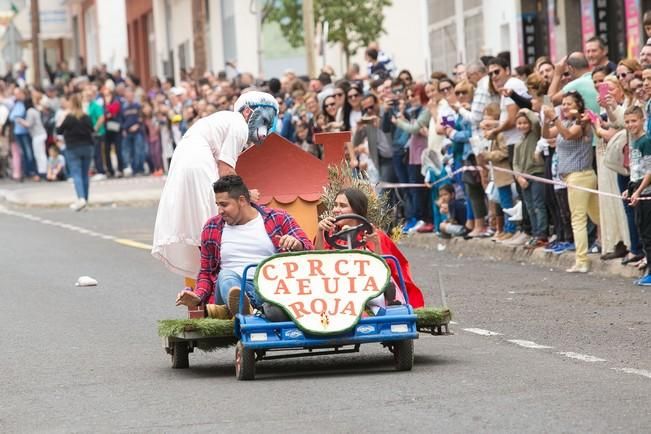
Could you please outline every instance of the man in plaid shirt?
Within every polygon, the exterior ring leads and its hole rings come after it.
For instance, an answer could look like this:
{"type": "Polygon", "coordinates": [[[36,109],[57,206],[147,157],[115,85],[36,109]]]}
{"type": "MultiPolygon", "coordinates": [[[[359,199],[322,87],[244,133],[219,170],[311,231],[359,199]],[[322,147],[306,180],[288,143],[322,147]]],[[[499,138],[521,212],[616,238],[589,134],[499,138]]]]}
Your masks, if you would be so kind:
{"type": "MultiPolygon", "coordinates": [[[[196,287],[193,291],[185,290],[178,294],[176,304],[193,307],[206,302],[214,292],[215,306],[210,305],[208,309],[210,316],[226,319],[231,317],[238,311],[242,277],[246,265],[256,263],[282,250],[290,251],[313,250],[313,244],[291,216],[284,211],[257,205],[251,202],[249,191],[241,178],[236,175],[230,175],[221,178],[212,185],[220,214],[209,219],[203,229],[201,239],[201,267],[198,274],[196,287]]],[[[244,314],[250,313],[250,305],[261,311],[272,307],[259,301],[254,294],[252,277],[255,270],[249,270],[247,274],[244,314]]]]}

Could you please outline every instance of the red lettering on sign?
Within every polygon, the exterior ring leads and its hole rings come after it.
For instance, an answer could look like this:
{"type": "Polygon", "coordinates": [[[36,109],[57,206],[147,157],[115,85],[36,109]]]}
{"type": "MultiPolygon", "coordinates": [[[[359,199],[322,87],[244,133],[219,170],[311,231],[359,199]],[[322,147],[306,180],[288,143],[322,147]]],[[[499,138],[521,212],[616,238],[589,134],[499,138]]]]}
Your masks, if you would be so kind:
{"type": "Polygon", "coordinates": [[[359,266],[359,272],[358,272],[360,277],[365,277],[366,275],[365,267],[366,265],[370,265],[370,261],[366,259],[362,260],[354,260],[353,262],[354,264],[359,266]]]}
{"type": "Polygon", "coordinates": [[[282,279],[281,278],[278,282],[277,289],[276,287],[275,294],[277,295],[281,293],[281,291],[285,294],[290,294],[290,292],[284,280],[282,279]]]}
{"type": "Polygon", "coordinates": [[[355,284],[356,278],[354,277],[348,277],[349,283],[349,288],[348,292],[352,294],[353,293],[357,293],[356,289],[355,288],[355,284]]]}
{"type": "Polygon", "coordinates": [[[325,275],[322,270],[323,262],[319,259],[308,259],[308,262],[310,266],[310,277],[321,276],[325,276],[325,275]]]}
{"type": "Polygon", "coordinates": [[[299,267],[297,263],[291,262],[286,262],[284,264],[286,271],[286,278],[294,278],[293,274],[297,271],[299,267]]]}
{"type": "Polygon", "coordinates": [[[362,290],[363,292],[368,291],[378,291],[378,287],[374,277],[371,276],[367,281],[366,285],[365,286],[362,290]]]}
{"type": "Polygon", "coordinates": [[[331,311],[330,311],[327,313],[331,315],[335,315],[338,313],[339,307],[341,300],[340,298],[335,298],[333,299],[334,303],[334,306],[331,311]]]}
{"type": "Polygon", "coordinates": [[[310,312],[306,310],[303,302],[296,302],[288,305],[289,308],[293,311],[294,315],[294,316],[297,320],[304,316],[304,315],[308,315],[310,312]]]}
{"type": "Polygon", "coordinates": [[[336,294],[339,290],[339,279],[338,277],[332,278],[323,277],[322,279],[324,283],[324,288],[326,293],[332,294],[336,294]],[[330,281],[334,281],[334,289],[330,287],[330,281]]]}
{"type": "Polygon", "coordinates": [[[343,314],[347,313],[352,316],[357,316],[357,315],[353,301],[349,301],[342,310],[341,313],[343,314]]]}
{"type": "Polygon", "coordinates": [[[298,295],[309,295],[313,293],[310,289],[310,279],[303,278],[301,279],[297,279],[298,286],[299,290],[298,295]]]}
{"type": "Polygon", "coordinates": [[[325,300],[320,298],[316,298],[314,299],[313,299],[310,306],[313,313],[317,313],[320,314],[327,311],[327,304],[325,300]]]}
{"type": "Polygon", "coordinates": [[[262,273],[265,279],[270,280],[275,280],[279,277],[277,276],[271,276],[269,273],[269,269],[271,269],[275,270],[275,265],[271,264],[266,264],[262,269],[262,273]]]}
{"type": "Polygon", "coordinates": [[[334,267],[335,267],[335,272],[340,275],[345,276],[349,274],[349,272],[345,272],[341,270],[340,265],[340,264],[349,262],[346,259],[336,260],[334,267]]]}

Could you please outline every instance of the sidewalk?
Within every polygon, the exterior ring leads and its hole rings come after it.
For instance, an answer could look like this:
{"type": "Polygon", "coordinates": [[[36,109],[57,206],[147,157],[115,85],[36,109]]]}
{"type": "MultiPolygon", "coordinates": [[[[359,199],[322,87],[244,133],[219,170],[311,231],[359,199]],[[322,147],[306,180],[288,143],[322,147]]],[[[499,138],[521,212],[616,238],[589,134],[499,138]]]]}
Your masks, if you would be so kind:
{"type": "MultiPolygon", "coordinates": [[[[475,256],[484,257],[494,261],[511,261],[548,267],[560,277],[566,274],[565,270],[574,264],[574,252],[567,252],[560,255],[544,252],[542,248],[532,250],[528,250],[521,247],[511,247],[496,243],[488,239],[473,239],[467,240],[457,237],[450,239],[442,239],[433,234],[411,234],[401,239],[400,244],[403,245],[441,251],[446,250],[459,256],[475,256]]],[[[642,276],[642,272],[635,267],[621,265],[621,260],[601,261],[598,254],[592,254],[588,256],[591,261],[591,274],[603,276],[619,276],[632,281],[642,276]]]]}
{"type": "MultiPolygon", "coordinates": [[[[89,189],[90,196],[89,205],[136,204],[148,204],[158,202],[166,177],[152,177],[148,176],[105,180],[101,181],[91,181],[89,189]]],[[[0,201],[5,201],[9,204],[28,207],[64,207],[72,203],[76,198],[73,184],[69,182],[29,182],[19,183],[6,181],[0,185],[0,201]]]]}

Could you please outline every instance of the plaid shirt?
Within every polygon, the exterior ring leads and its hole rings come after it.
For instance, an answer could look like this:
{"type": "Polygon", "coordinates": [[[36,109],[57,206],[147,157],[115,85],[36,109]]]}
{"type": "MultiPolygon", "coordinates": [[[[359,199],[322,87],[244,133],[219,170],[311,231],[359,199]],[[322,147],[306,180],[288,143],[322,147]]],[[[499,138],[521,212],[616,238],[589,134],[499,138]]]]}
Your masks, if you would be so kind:
{"type": "MultiPolygon", "coordinates": [[[[200,269],[197,279],[197,283],[194,291],[205,303],[213,292],[220,267],[221,259],[220,255],[222,235],[225,222],[220,214],[209,219],[202,230],[201,239],[201,256],[200,269]]],[[[252,204],[261,215],[268,235],[276,250],[280,250],[278,243],[281,236],[290,235],[301,241],[304,250],[311,250],[315,248],[304,232],[290,215],[284,211],[252,204]]]]}

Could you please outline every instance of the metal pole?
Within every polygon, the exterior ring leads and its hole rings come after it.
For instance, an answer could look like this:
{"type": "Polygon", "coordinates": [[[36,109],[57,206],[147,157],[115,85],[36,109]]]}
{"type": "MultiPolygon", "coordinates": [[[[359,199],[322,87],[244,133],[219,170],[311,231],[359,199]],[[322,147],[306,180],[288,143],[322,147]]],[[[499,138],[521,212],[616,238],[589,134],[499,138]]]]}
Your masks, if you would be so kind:
{"type": "Polygon", "coordinates": [[[314,42],[314,15],[313,0],[303,0],[302,10],[303,14],[303,20],[304,40],[306,52],[307,70],[309,78],[316,78],[316,72],[315,51],[314,42]]]}
{"type": "Polygon", "coordinates": [[[32,52],[32,67],[34,72],[34,76],[33,80],[36,85],[41,86],[41,72],[40,49],[40,42],[39,38],[40,30],[39,7],[39,0],[31,0],[31,30],[32,52]]]}

